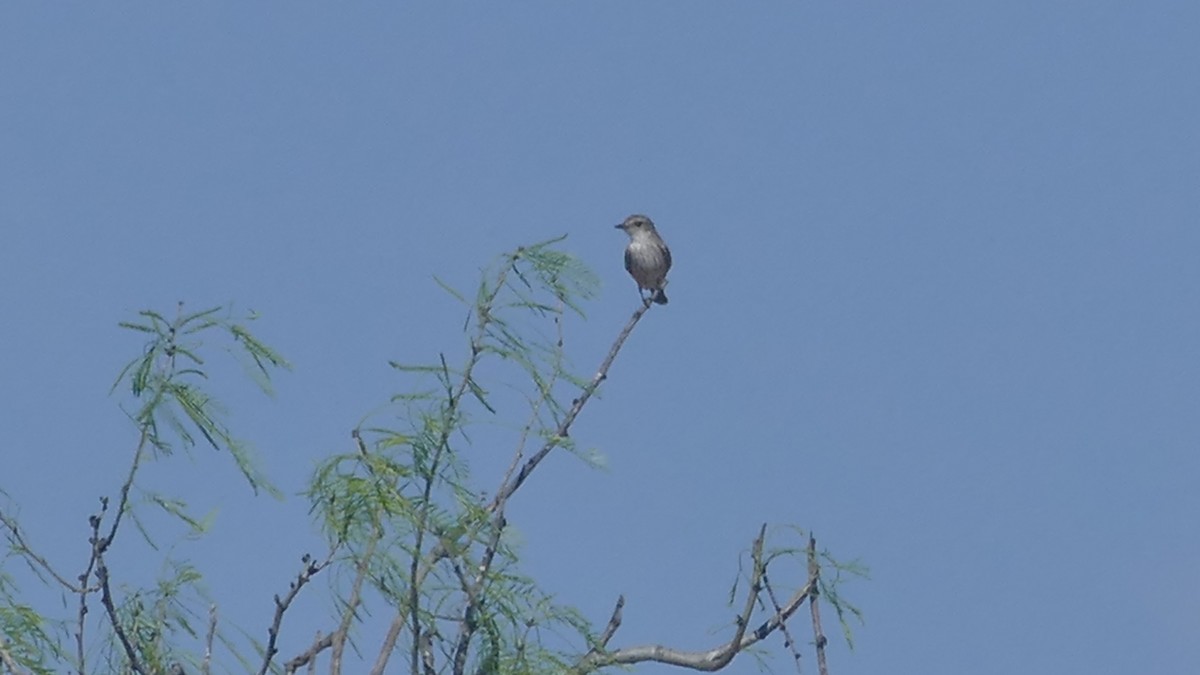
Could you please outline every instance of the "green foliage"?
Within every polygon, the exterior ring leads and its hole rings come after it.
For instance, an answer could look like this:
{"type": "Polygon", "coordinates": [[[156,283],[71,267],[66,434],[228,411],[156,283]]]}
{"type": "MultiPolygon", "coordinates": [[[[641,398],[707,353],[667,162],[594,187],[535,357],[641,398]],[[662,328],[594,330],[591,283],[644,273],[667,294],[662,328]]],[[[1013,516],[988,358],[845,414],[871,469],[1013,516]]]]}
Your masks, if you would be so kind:
{"type": "Polygon", "coordinates": [[[820,582],[820,591],[825,602],[834,608],[845,639],[850,648],[854,647],[853,631],[848,617],[852,616],[860,625],[864,623],[864,616],[862,610],[845,600],[840,592],[841,586],[849,579],[856,578],[869,579],[869,569],[859,561],[842,562],[834,559],[828,551],[822,551],[820,555],[823,571],[820,582]]]}
{"type": "Polygon", "coordinates": [[[289,367],[285,359],[254,336],[243,322],[232,319],[227,309],[218,307],[185,314],[181,303],[173,320],[154,310],[140,311],[139,320],[119,324],[147,338],[140,356],[130,361],[114,381],[112,392],[124,385],[132,400],[129,416],[139,433],[127,476],[116,497],[115,509],[109,512],[109,497],[103,497],[100,512],[92,516],[91,556],[84,576],[64,575],[30,547],[15,517],[0,508],[0,526],[9,544],[6,557],[21,557],[41,581],[62,591],[67,615],[53,622],[20,601],[5,576],[0,579],[0,646],[22,668],[35,672],[61,672],[62,663],[70,663],[74,671],[94,672],[96,656],[106,672],[167,672],[174,664],[192,659],[182,645],[196,636],[196,607],[204,603],[200,573],[188,563],[166,558],[162,575],[148,586],[111,587],[104,556],[116,545],[123,521],[131,523],[152,552],[161,548],[148,522],[144,504],[184,525],[185,536],[196,539],[208,531],[210,518],[194,516],[183,500],[143,485],[140,477],[147,462],[170,457],[176,448],[188,449],[200,442],[229,453],[253,489],[279,495],[260,472],[247,445],[233,434],[224,420],[224,411],[209,388],[207,355],[210,339],[224,339],[223,350],[238,359],[267,394],[273,370],[289,367]]]}
{"type": "MultiPolygon", "coordinates": [[[[525,454],[529,443],[569,446],[569,440],[554,434],[566,406],[556,390],[558,383],[583,381],[566,370],[561,321],[566,310],[582,315],[580,302],[595,293],[596,277],[571,256],[552,247],[558,239],[514,250],[483,275],[472,299],[438,280],[452,297],[471,308],[464,330],[467,342],[460,362],[453,366],[444,353],[431,363],[390,362],[394,369],[415,378],[409,390],[395,394],[396,426],[359,429],[360,451],[332,456],[316,468],[308,493],[314,515],[333,548],[350,551],[347,561],[359,564],[368,553],[367,578],[376,596],[426,629],[430,646],[437,653],[454,653],[461,627],[441,617],[471,615],[472,635],[466,639],[473,672],[562,672],[562,656],[529,639],[533,625],[543,632],[558,624],[580,634],[585,642],[590,629],[571,609],[557,606],[531,580],[517,573],[517,554],[503,535],[502,507],[487,504],[487,488],[473,480],[463,450],[471,446],[471,427],[499,414],[493,391],[516,392],[526,406],[525,421],[513,440],[514,463],[525,454]],[[513,379],[485,386],[478,374],[504,372],[486,365],[492,361],[512,366],[513,379]],[[408,558],[401,565],[390,559],[398,550],[408,558]]],[[[406,633],[409,646],[401,652],[418,650],[423,636],[406,633]]]]}
{"type": "Polygon", "coordinates": [[[58,630],[52,630],[43,616],[31,606],[23,603],[17,598],[9,577],[0,573],[0,645],[23,667],[38,675],[59,672],[54,664],[64,656],[59,644],[58,630]]]}
{"type": "MultiPolygon", "coordinates": [[[[197,587],[202,578],[199,572],[188,564],[169,560],[163,573],[153,586],[146,588],[127,588],[123,601],[117,607],[117,615],[122,626],[137,647],[138,656],[150,673],[166,673],[174,663],[185,663],[192,660],[191,655],[179,647],[198,636],[197,625],[201,625],[204,619],[195,607],[204,605],[197,587]]],[[[116,645],[117,639],[111,639],[105,657],[108,662],[122,664],[122,673],[128,668],[128,661],[116,645]]]]}
{"type": "MultiPolygon", "coordinates": [[[[270,378],[273,369],[290,369],[290,364],[277,352],[253,336],[245,325],[230,318],[226,309],[220,306],[185,315],[181,302],[175,320],[169,320],[154,310],[139,311],[141,322],[121,322],[119,326],[148,336],[142,355],[130,361],[120,372],[112,387],[113,392],[124,382],[132,395],[141,404],[131,416],[142,432],[142,440],[158,453],[169,455],[173,449],[169,438],[160,432],[164,426],[173,432],[177,440],[189,448],[196,444],[196,433],[213,449],[229,451],[244,477],[256,491],[261,488],[278,497],[278,492],[257,469],[250,448],[233,435],[223,420],[224,410],[203,385],[209,378],[201,352],[204,345],[200,338],[213,334],[225,336],[232,344],[224,347],[228,353],[245,358],[254,365],[254,380],[265,393],[271,393],[270,378]]],[[[244,320],[252,321],[258,317],[251,313],[244,320]]]]}
{"type": "MultiPolygon", "coordinates": [[[[302,557],[302,570],[275,597],[274,618],[265,641],[230,624],[219,627],[199,571],[161,544],[153,529],[165,513],[183,539],[200,539],[211,529],[212,516],[194,514],[184,499],[143,483],[141,470],[148,462],[174,460],[177,451],[205,445],[230,456],[253,490],[279,495],[257,466],[249,446],[234,434],[213,387],[209,357],[214,344],[233,357],[264,392],[271,394],[271,376],[290,364],[248,330],[253,314],[237,320],[223,306],[187,313],[180,304],[173,319],[151,309],[120,325],[145,339],[141,353],[123,368],[112,387],[130,395],[123,405],[139,433],[127,479],[91,520],[90,558],[80,584],[33,551],[9,510],[0,507],[0,528],[9,543],[5,559],[19,558],[47,585],[57,587],[68,601],[59,620],[23,604],[10,579],[0,571],[0,647],[30,673],[60,672],[65,663],[76,671],[166,673],[182,665],[187,672],[209,672],[208,652],[223,647],[224,662],[247,672],[293,672],[322,658],[337,664],[347,643],[365,661],[391,662],[386,672],[512,675],[591,672],[626,663],[607,649],[621,605],[602,636],[576,610],[559,602],[521,571],[519,551],[506,516],[506,505],[543,458],[554,449],[577,455],[595,467],[604,464],[596,450],[579,448],[569,435],[571,422],[600,385],[626,337],[650,305],[636,311],[593,378],[572,372],[565,350],[564,318],[583,315],[582,304],[594,294],[598,279],[574,257],[557,248],[560,238],[520,248],[499,258],[469,293],[436,282],[468,309],[461,351],[437,354],[426,362],[391,361],[403,384],[384,411],[353,431],[354,447],[330,454],[316,465],[304,494],[314,523],[329,545],[325,558],[302,557]],[[277,641],[292,601],[321,573],[333,595],[331,625],[305,652],[285,660],[277,641]],[[128,527],[135,527],[153,552],[166,548],[158,578],[150,584],[110,585],[107,556],[128,527]],[[393,639],[371,655],[360,624],[368,619],[386,624],[393,639]],[[491,474],[476,475],[484,455],[491,461],[491,474]]],[[[847,617],[862,614],[838,594],[843,577],[866,572],[805,545],[764,549],[761,534],[729,598],[746,595],[742,630],[753,609],[768,622],[777,611],[760,597],[771,562],[794,560],[836,613],[850,641],[847,617]]],[[[253,551],[238,552],[251,564],[253,551]]]]}

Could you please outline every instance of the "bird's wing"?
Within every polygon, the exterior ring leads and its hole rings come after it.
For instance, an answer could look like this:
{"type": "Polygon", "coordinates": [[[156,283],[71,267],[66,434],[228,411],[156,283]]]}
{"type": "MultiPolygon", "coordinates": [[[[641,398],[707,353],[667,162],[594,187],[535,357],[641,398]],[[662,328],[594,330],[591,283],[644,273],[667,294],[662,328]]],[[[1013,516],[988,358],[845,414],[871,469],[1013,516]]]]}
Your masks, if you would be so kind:
{"type": "Polygon", "coordinates": [[[670,250],[664,242],[661,247],[665,264],[665,268],[668,269],[671,267],[672,260],[670,250]]]}
{"type": "Polygon", "coordinates": [[[632,256],[631,249],[627,247],[624,253],[624,262],[625,268],[628,272],[632,274],[632,256]]]}

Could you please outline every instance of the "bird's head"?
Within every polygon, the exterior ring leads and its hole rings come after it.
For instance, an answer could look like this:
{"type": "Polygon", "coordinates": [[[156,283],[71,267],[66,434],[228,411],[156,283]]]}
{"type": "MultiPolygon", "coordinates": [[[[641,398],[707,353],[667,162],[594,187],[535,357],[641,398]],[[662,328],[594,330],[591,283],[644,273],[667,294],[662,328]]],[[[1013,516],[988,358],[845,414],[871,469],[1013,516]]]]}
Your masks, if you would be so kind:
{"type": "Polygon", "coordinates": [[[632,237],[641,233],[654,232],[654,226],[651,220],[645,215],[635,214],[628,217],[621,223],[615,226],[618,229],[622,229],[632,237]]]}

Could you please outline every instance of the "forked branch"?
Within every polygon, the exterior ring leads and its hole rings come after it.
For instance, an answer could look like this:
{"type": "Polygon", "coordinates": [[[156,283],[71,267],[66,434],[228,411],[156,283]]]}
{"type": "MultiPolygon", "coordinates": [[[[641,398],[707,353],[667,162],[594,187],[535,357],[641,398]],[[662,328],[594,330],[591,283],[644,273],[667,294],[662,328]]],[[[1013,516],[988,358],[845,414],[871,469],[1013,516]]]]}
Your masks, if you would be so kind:
{"type": "MultiPolygon", "coordinates": [[[[747,631],[753,611],[765,586],[767,566],[763,553],[766,526],[763,525],[752,547],[751,554],[752,567],[749,586],[742,612],[735,618],[736,628],[733,636],[723,644],[708,650],[698,651],[684,651],[657,644],[631,647],[607,651],[606,644],[620,623],[620,610],[623,603],[619,603],[601,638],[570,672],[580,675],[613,665],[629,665],[644,662],[655,662],[705,672],[722,670],[740,653],[780,629],[806,600],[816,600],[817,579],[810,565],[808,582],[783,604],[774,603],[774,614],[752,631],[747,631]]],[[[815,546],[815,541],[810,541],[810,546],[815,546]]]]}
{"type": "Polygon", "coordinates": [[[263,662],[259,671],[259,675],[265,675],[270,668],[271,663],[278,650],[277,643],[284,615],[303,587],[317,574],[331,563],[336,550],[335,548],[324,561],[318,562],[306,554],[302,559],[304,566],[295,579],[290,583],[289,590],[282,598],[276,594],[274,598],[275,608],[274,617],[271,625],[268,629],[268,641],[263,656],[263,662]]]}

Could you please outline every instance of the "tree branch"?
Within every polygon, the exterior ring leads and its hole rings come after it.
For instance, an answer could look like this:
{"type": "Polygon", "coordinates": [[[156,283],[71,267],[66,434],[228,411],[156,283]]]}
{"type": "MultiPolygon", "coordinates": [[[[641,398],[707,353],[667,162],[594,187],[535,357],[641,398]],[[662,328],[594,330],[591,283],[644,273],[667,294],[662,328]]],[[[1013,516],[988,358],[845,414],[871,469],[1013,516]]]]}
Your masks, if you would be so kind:
{"type": "Polygon", "coordinates": [[[382,528],[376,523],[376,535],[369,543],[367,549],[356,565],[356,574],[342,619],[337,629],[332,635],[332,650],[330,672],[334,674],[340,673],[341,662],[345,643],[351,623],[361,601],[361,589],[369,572],[370,564],[378,543],[383,536],[382,528]]]}
{"type": "Polygon", "coordinates": [[[278,653],[277,642],[283,618],[285,613],[300,591],[315,575],[330,564],[336,550],[335,546],[324,561],[317,563],[307,554],[301,558],[305,566],[290,585],[288,593],[281,599],[278,595],[274,595],[275,609],[272,625],[268,629],[268,642],[264,651],[263,662],[259,670],[259,675],[265,675],[268,671],[274,656],[278,653]]]}
{"type": "Polygon", "coordinates": [[[735,619],[737,626],[734,636],[727,642],[712,649],[700,651],[684,651],[656,644],[624,648],[609,652],[591,650],[569,672],[579,674],[588,673],[610,665],[627,665],[650,661],[706,672],[717,671],[728,665],[737,654],[764,639],[783,625],[805,601],[811,597],[815,584],[811,581],[801,588],[766,621],[750,633],[746,633],[750,618],[763,586],[766,570],[762,552],[766,527],[764,523],[753,545],[751,555],[753,567],[745,604],[742,611],[735,619]]]}
{"type": "Polygon", "coordinates": [[[555,438],[549,439],[536,454],[529,458],[512,479],[506,482],[497,493],[489,507],[492,511],[502,508],[504,502],[517,491],[529,476],[553,449],[559,445],[558,438],[569,436],[570,427],[601,383],[607,378],[608,372],[623,345],[638,322],[652,305],[644,303],[633,314],[611,347],[609,352],[590,382],[582,388],[579,397],[575,399],[555,432],[555,438]]]}
{"type": "Polygon", "coordinates": [[[106,600],[105,607],[127,653],[131,658],[131,666],[137,662],[134,647],[129,641],[118,621],[115,612],[111,607],[111,595],[107,585],[107,569],[103,567],[102,556],[113,543],[124,511],[128,503],[128,496],[138,470],[145,446],[149,439],[149,429],[143,425],[127,477],[121,488],[117,511],[107,536],[101,538],[99,531],[102,520],[108,509],[109,503],[108,497],[100,497],[101,507],[100,512],[89,517],[89,522],[92,532],[89,542],[91,546],[90,556],[84,572],[79,576],[80,586],[76,591],[79,595],[78,630],[75,634],[79,672],[85,672],[85,653],[84,644],[85,620],[88,612],[87,595],[96,589],[88,589],[87,582],[93,572],[97,573],[99,584],[106,600]],[[103,570],[103,578],[99,575],[103,570]]]}
{"type": "Polygon", "coordinates": [[[211,604],[210,608],[208,628],[205,641],[205,651],[201,666],[201,671],[202,675],[210,675],[211,669],[211,662],[213,651],[213,645],[216,632],[217,622],[217,608],[216,604],[211,604]]]}
{"type": "Polygon", "coordinates": [[[807,553],[809,577],[808,584],[811,589],[810,598],[810,605],[818,667],[820,675],[828,675],[825,651],[827,640],[822,630],[819,613],[819,594],[820,566],[817,559],[815,538],[810,535],[807,553]]]}
{"type": "Polygon", "coordinates": [[[137,654],[137,650],[124,629],[117,615],[116,608],[112,598],[109,580],[108,570],[103,558],[103,554],[99,552],[99,543],[96,541],[96,574],[99,582],[101,593],[101,601],[108,615],[113,628],[121,643],[129,662],[130,669],[134,672],[145,675],[145,671],[137,654]]]}
{"type": "Polygon", "coordinates": [[[89,541],[91,545],[91,551],[85,571],[79,575],[80,587],[78,591],[79,596],[78,629],[75,633],[79,674],[86,673],[84,637],[86,616],[88,612],[87,597],[92,590],[87,588],[87,581],[91,577],[97,560],[96,549],[96,544],[99,538],[99,527],[103,516],[107,509],[108,501],[107,497],[102,497],[100,513],[89,516],[89,524],[92,531],[89,541]]]}
{"type": "MultiPolygon", "coordinates": [[[[507,524],[504,514],[507,501],[521,486],[546,456],[556,447],[560,445],[559,439],[568,437],[571,426],[595,391],[605,379],[621,348],[638,322],[651,306],[648,301],[634,313],[617,337],[593,378],[582,390],[558,425],[552,438],[514,474],[514,470],[519,462],[522,452],[520,447],[514,458],[513,464],[509,467],[488,509],[493,513],[491,520],[491,534],[487,543],[473,584],[464,581],[463,586],[467,599],[454,652],[454,675],[464,673],[470,641],[478,627],[475,617],[482,599],[481,589],[499,546],[499,540],[507,524]]],[[[522,433],[521,446],[523,447],[529,426],[522,433]]],[[[562,347],[561,331],[557,347],[562,347]]]]}
{"type": "Polygon", "coordinates": [[[39,555],[29,546],[21,532],[19,525],[15,518],[6,515],[0,511],[0,525],[8,532],[11,539],[11,549],[44,570],[56,581],[69,592],[74,593],[78,592],[78,588],[55,570],[45,558],[39,555]]]}
{"type": "MultiPolygon", "coordinates": [[[[451,672],[455,675],[461,675],[465,672],[470,642],[478,626],[476,614],[482,607],[481,592],[486,571],[490,566],[495,549],[489,546],[485,551],[484,560],[479,563],[479,576],[474,583],[468,578],[456,560],[451,559],[451,564],[466,598],[466,603],[459,624],[459,632],[453,654],[451,672]]],[[[505,522],[502,517],[498,527],[503,527],[505,522]]]]}
{"type": "MultiPolygon", "coordinates": [[[[792,655],[798,673],[800,673],[801,656],[796,645],[795,641],[788,628],[786,622],[781,622],[778,629],[783,633],[785,646],[792,655]]],[[[773,609],[777,615],[783,610],[767,575],[763,575],[763,584],[769,598],[773,609]]]]}
{"type": "Polygon", "coordinates": [[[301,667],[308,664],[311,670],[315,663],[316,656],[322,651],[331,647],[333,642],[331,636],[322,636],[319,632],[316,638],[308,650],[285,663],[285,672],[289,673],[293,673],[301,667]]]}
{"type": "Polygon", "coordinates": [[[617,630],[621,625],[625,600],[624,596],[620,595],[615,605],[614,609],[604,630],[596,642],[585,657],[585,659],[593,656],[602,654],[611,640],[617,630]]]}

